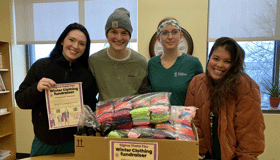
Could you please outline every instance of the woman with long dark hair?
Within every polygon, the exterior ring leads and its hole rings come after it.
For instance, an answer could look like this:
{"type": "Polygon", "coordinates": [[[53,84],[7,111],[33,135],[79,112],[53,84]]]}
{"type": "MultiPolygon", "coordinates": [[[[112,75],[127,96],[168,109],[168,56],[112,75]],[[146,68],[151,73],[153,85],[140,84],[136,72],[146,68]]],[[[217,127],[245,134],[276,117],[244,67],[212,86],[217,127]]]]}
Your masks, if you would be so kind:
{"type": "Polygon", "coordinates": [[[257,159],[257,156],[263,153],[265,144],[264,137],[264,131],[265,127],[263,115],[261,109],[261,100],[259,87],[256,82],[247,75],[244,71],[244,61],[245,53],[243,49],[239,46],[235,40],[227,37],[221,37],[215,41],[215,43],[211,49],[207,65],[206,72],[196,76],[193,78],[189,85],[185,103],[186,106],[194,106],[198,108],[197,113],[193,121],[198,130],[199,142],[199,151],[201,158],[211,159],[234,160],[243,160],[257,159]]]}
{"type": "Polygon", "coordinates": [[[76,23],[72,23],[66,27],[58,39],[54,48],[51,52],[49,57],[40,59],[33,64],[24,80],[21,84],[18,91],[16,91],[15,96],[17,104],[21,109],[32,109],[32,121],[34,129],[35,137],[32,144],[32,147],[30,156],[37,156],[42,155],[74,152],[74,135],[77,131],[77,127],[73,127],[51,130],[49,130],[48,118],[45,95],[45,90],[48,90],[53,87],[58,83],[82,82],[82,87],[84,104],[90,106],[93,111],[95,111],[97,90],[96,81],[88,69],[88,61],[90,46],[90,40],[89,35],[86,29],[83,25],[76,23]]]}

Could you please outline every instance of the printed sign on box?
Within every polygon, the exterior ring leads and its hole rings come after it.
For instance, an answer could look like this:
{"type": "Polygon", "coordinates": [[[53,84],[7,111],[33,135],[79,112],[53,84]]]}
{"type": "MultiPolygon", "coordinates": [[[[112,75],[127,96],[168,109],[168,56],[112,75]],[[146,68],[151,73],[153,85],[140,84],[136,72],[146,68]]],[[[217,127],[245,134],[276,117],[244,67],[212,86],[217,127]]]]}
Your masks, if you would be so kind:
{"type": "Polygon", "coordinates": [[[121,141],[112,141],[114,140],[110,141],[110,160],[158,160],[158,144],[156,143],[141,142],[121,141]]]}

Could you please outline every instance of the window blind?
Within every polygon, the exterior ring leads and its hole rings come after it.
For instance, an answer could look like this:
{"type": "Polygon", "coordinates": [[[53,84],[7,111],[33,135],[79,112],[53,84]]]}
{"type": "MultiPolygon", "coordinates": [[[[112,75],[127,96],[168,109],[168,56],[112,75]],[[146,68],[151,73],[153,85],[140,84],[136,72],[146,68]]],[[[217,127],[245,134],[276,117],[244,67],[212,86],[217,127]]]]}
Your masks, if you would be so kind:
{"type": "Polygon", "coordinates": [[[15,0],[15,10],[16,38],[17,44],[42,44],[55,43],[59,36],[68,24],[76,22],[82,24],[86,27],[89,33],[92,42],[106,42],[105,29],[105,25],[108,17],[116,8],[123,7],[130,11],[130,16],[133,29],[131,41],[136,41],[137,37],[137,0],[68,0],[15,0]]]}
{"type": "Polygon", "coordinates": [[[218,38],[224,36],[230,37],[235,39],[239,41],[264,40],[280,40],[279,5],[279,0],[210,0],[209,17],[209,41],[213,41],[218,38]]]}

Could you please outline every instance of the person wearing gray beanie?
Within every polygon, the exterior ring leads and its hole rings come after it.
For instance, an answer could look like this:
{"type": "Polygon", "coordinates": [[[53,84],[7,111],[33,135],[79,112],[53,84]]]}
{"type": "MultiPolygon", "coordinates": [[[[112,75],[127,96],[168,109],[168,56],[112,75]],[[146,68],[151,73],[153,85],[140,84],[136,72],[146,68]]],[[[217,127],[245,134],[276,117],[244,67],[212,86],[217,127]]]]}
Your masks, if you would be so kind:
{"type": "Polygon", "coordinates": [[[108,18],[106,23],[105,28],[106,37],[110,46],[91,55],[89,59],[89,67],[92,73],[96,79],[98,88],[99,96],[99,101],[104,101],[116,98],[129,96],[139,94],[147,93],[149,88],[148,77],[148,64],[146,59],[144,56],[130,48],[126,48],[131,38],[132,28],[130,18],[130,13],[127,9],[123,8],[117,8],[108,18]]]}
{"type": "Polygon", "coordinates": [[[117,8],[108,18],[105,26],[106,38],[108,31],[112,28],[123,28],[129,32],[130,38],[133,30],[131,25],[130,16],[130,12],[124,8],[117,8]]]}

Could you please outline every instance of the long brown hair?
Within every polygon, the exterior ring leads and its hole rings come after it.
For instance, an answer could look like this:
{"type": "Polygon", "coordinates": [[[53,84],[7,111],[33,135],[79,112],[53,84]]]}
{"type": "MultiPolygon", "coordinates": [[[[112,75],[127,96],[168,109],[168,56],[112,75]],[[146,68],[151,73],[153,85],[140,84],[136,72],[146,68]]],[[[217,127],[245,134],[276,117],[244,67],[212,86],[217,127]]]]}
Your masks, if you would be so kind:
{"type": "Polygon", "coordinates": [[[244,51],[234,39],[226,37],[222,37],[218,39],[217,39],[212,47],[209,55],[209,59],[208,59],[206,71],[208,83],[210,90],[210,98],[211,102],[210,109],[214,114],[216,116],[220,115],[219,114],[219,108],[226,104],[226,103],[230,103],[230,100],[236,99],[237,95],[237,83],[239,79],[240,76],[244,74],[244,63],[245,53],[244,51]],[[212,78],[208,72],[208,64],[211,57],[213,53],[218,47],[222,47],[231,54],[231,66],[229,70],[224,77],[222,77],[219,81],[214,84],[214,82],[212,78]]]}

